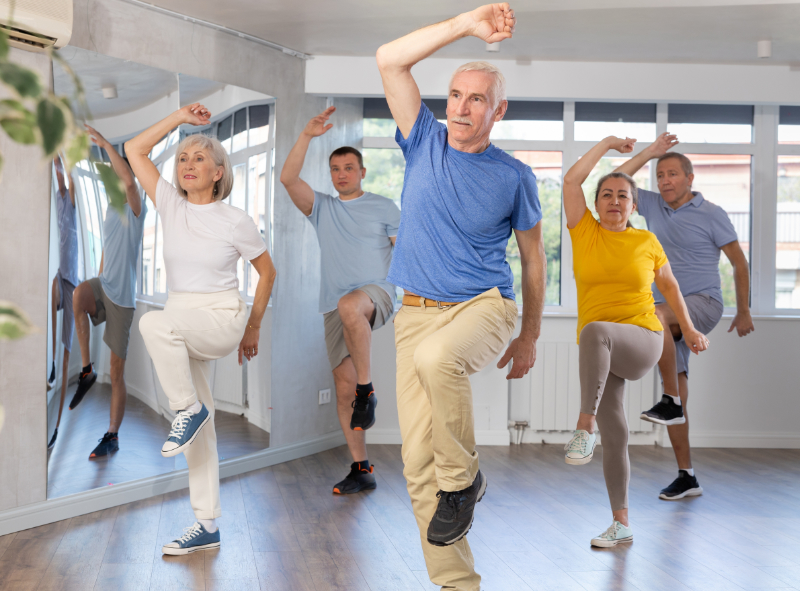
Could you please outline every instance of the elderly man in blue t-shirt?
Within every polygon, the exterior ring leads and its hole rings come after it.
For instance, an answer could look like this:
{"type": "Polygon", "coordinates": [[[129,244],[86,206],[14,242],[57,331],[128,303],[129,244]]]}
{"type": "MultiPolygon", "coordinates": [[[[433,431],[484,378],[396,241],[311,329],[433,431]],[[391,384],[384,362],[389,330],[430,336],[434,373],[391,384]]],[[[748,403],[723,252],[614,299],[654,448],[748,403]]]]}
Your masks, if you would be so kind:
{"type": "MultiPolygon", "coordinates": [[[[736,329],[740,338],[755,330],[749,308],[749,267],[732,223],[723,209],[705,199],[701,193],[691,190],[694,178],[692,162],[683,154],[667,151],[678,143],[676,136],[664,133],[652,144],[617,169],[632,176],[650,159],[658,158],[656,171],[659,193],[638,189],[638,210],[664,247],[695,327],[706,335],[720,322],[724,308],[719,270],[720,252],[724,252],[733,266],[737,310],[728,332],[736,329]]],[[[640,419],[667,426],[680,474],[659,496],[665,500],[676,500],[702,494],[703,490],[697,481],[691,461],[688,422],[686,407],[688,396],[688,364],[691,351],[684,340],[676,317],[654,285],[653,290],[657,314],[665,328],[663,353],[658,365],[662,377],[664,393],[660,402],[642,414],[640,419]]]]}
{"type": "Polygon", "coordinates": [[[514,13],[506,3],[488,5],[410,34],[379,48],[377,58],[388,103],[398,127],[396,138],[406,159],[401,222],[388,280],[404,289],[403,305],[394,322],[397,353],[397,397],[407,486],[421,535],[429,577],[433,583],[447,589],[477,591],[481,583],[465,536],[473,521],[473,509],[486,490],[486,478],[480,471],[475,444],[472,398],[469,376],[493,361],[513,336],[518,314],[513,288],[513,276],[504,253],[513,229],[521,252],[524,307],[520,336],[512,341],[497,367],[504,367],[513,358],[509,379],[523,377],[534,364],[544,299],[546,267],[536,180],[531,168],[489,143],[493,123],[502,119],[507,107],[504,76],[496,67],[482,61],[459,66],[449,83],[446,125],[439,123],[422,100],[410,68],[452,41],[470,35],[493,43],[512,37],[515,24],[514,13]]]}

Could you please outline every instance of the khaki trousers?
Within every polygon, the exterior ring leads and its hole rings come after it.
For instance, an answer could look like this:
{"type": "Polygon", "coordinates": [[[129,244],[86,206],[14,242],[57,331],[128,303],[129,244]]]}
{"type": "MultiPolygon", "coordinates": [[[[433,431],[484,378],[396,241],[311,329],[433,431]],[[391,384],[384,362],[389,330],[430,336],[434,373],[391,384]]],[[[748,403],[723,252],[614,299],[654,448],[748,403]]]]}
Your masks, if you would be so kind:
{"type": "Polygon", "coordinates": [[[516,324],[518,309],[514,301],[502,298],[498,289],[494,288],[464,303],[444,309],[402,306],[395,319],[395,334],[397,354],[397,397],[405,477],[420,535],[430,581],[446,590],[480,591],[480,576],[474,571],[474,561],[466,536],[451,546],[439,547],[427,543],[427,529],[438,503],[436,492],[461,490],[471,485],[478,470],[478,454],[475,449],[472,395],[469,376],[492,362],[508,343],[516,324]]]}
{"type": "Polygon", "coordinates": [[[210,419],[184,453],[188,466],[191,503],[197,519],[214,519],[221,515],[219,484],[219,464],[214,419],[215,408],[209,381],[208,361],[224,357],[236,350],[243,336],[247,318],[247,307],[236,289],[207,294],[170,292],[164,311],[152,311],[142,316],[139,327],[163,389],[173,410],[182,410],[198,400],[208,408],[210,419]]]}

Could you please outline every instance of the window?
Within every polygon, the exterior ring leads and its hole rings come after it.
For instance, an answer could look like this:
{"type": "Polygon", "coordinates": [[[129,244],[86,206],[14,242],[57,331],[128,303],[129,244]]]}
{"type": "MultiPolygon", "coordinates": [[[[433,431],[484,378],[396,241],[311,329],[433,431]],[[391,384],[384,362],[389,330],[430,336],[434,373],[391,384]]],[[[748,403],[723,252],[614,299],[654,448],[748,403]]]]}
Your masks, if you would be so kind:
{"type": "Polygon", "coordinates": [[[669,104],[669,110],[667,131],[677,135],[681,143],[711,143],[745,144],[753,142],[753,106],[745,105],[674,104],[669,104]]]}
{"type": "Polygon", "coordinates": [[[400,149],[365,148],[362,153],[366,170],[366,177],[362,185],[363,190],[390,198],[400,207],[400,200],[403,184],[405,169],[405,160],[400,149]]]}
{"type": "Polygon", "coordinates": [[[269,105],[255,105],[248,108],[249,116],[249,145],[250,147],[266,143],[269,138],[269,123],[270,109],[269,105]]]}
{"type": "Polygon", "coordinates": [[[145,219],[143,233],[141,279],[139,283],[139,291],[144,295],[153,296],[155,292],[154,283],[155,252],[156,236],[156,223],[157,213],[151,202],[148,207],[145,219]]]}
{"type": "MultiPolygon", "coordinates": [[[[545,299],[545,305],[560,305],[561,255],[561,231],[562,163],[562,153],[545,151],[515,151],[510,154],[531,167],[536,176],[543,219],[543,235],[547,265],[547,279],[545,299]]],[[[507,259],[514,275],[514,289],[518,305],[522,306],[521,264],[518,246],[513,231],[507,247],[507,259]]]]}
{"type": "Polygon", "coordinates": [[[779,113],[778,143],[782,144],[800,144],[800,106],[781,106],[779,113]]]}
{"type": "MultiPolygon", "coordinates": [[[[687,154],[693,165],[695,176],[692,189],[702,193],[704,197],[726,211],[735,229],[744,254],[750,261],[751,193],[751,155],[711,154],[687,154]]],[[[724,307],[736,307],[736,298],[732,266],[726,256],[722,252],[719,265],[722,285],[724,307]]]]}
{"type": "Polygon", "coordinates": [[[775,308],[794,309],[800,308],[800,155],[778,157],[778,187],[777,206],[776,267],[775,308]]]}
{"type": "Polygon", "coordinates": [[[234,114],[233,127],[233,134],[232,145],[230,153],[237,152],[247,147],[247,109],[240,109],[234,114]]]}
{"type": "Polygon", "coordinates": [[[656,137],[656,105],[645,103],[618,103],[576,102],[575,107],[575,114],[574,137],[575,141],[586,141],[597,142],[611,135],[623,138],[627,137],[634,138],[641,142],[653,142],[656,137]]]}
{"type": "Polygon", "coordinates": [[[559,141],[563,140],[563,102],[527,101],[509,101],[506,113],[502,120],[494,124],[490,140],[522,140],[559,141]]]}

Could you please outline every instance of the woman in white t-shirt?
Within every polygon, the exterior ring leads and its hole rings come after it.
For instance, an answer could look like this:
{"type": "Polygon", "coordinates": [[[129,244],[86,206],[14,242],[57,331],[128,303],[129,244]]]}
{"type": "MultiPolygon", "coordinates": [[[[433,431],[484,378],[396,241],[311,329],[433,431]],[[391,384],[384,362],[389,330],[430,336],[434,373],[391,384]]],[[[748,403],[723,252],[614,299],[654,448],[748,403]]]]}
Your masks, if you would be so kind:
{"type": "Polygon", "coordinates": [[[146,313],[138,325],[171,408],[177,413],[161,453],[168,458],[184,452],[189,469],[190,497],[197,521],[183,536],[162,547],[164,554],[182,554],[220,546],[220,535],[215,520],[220,516],[219,471],[214,422],[214,405],[210,388],[207,361],[227,356],[238,348],[240,365],[244,356],[249,360],[258,354],[260,324],[267,306],[276,273],[263,239],[253,220],[243,211],[222,202],[230,193],[233,185],[232,169],[225,150],[217,139],[194,134],[181,141],[176,153],[173,185],[163,179],[148,156],[154,146],[168,133],[182,124],[207,125],[211,114],[201,104],[192,104],[179,110],[126,143],[125,150],[133,171],[159,213],[163,230],[164,252],[169,294],[164,310],[146,313]],[[237,263],[240,257],[250,261],[260,276],[249,318],[246,305],[240,295],[237,277],[237,263]]]}

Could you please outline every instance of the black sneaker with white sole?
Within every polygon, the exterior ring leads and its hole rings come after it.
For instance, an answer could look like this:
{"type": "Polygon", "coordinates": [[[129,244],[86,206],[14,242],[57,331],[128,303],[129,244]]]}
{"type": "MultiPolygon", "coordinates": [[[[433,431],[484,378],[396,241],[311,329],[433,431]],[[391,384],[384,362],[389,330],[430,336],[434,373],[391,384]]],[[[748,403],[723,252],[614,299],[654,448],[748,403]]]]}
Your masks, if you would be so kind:
{"type": "Polygon", "coordinates": [[[667,426],[683,424],[686,422],[682,406],[675,403],[671,396],[664,394],[660,402],[650,409],[641,413],[640,419],[646,421],[667,426]]]}
{"type": "Polygon", "coordinates": [[[460,491],[450,492],[442,491],[436,492],[439,499],[437,508],[427,530],[427,539],[430,544],[437,546],[446,546],[455,543],[467,534],[473,523],[475,506],[485,494],[487,482],[481,471],[479,470],[471,486],[460,491]]]}
{"type": "Polygon", "coordinates": [[[679,477],[674,480],[671,484],[660,492],[659,498],[666,500],[678,500],[690,496],[702,496],[703,490],[695,476],[689,474],[683,470],[679,470],[679,477]]]}

